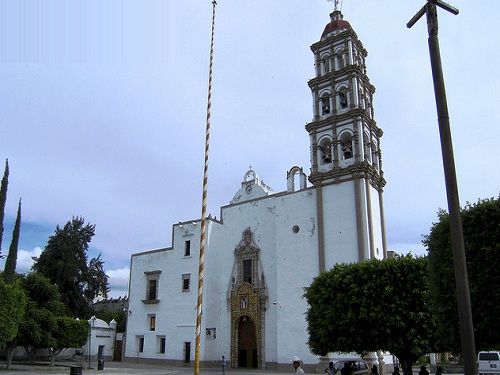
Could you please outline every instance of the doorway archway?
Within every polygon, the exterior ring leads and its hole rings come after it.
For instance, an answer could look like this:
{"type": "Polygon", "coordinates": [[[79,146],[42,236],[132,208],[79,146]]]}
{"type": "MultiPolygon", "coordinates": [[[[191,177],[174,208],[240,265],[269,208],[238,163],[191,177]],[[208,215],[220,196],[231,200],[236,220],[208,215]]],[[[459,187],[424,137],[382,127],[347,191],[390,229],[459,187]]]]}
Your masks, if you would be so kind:
{"type": "Polygon", "coordinates": [[[238,322],[238,367],[253,368],[257,368],[258,366],[257,346],[256,329],[255,325],[251,319],[247,316],[242,316],[238,322]]]}

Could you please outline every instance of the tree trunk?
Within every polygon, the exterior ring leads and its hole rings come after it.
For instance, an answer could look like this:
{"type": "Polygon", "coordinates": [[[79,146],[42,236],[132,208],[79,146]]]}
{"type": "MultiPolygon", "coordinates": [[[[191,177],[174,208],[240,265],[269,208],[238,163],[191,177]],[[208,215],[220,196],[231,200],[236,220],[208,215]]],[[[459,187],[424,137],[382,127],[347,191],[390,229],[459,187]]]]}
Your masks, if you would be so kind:
{"type": "Polygon", "coordinates": [[[55,362],[56,356],[64,349],[62,348],[60,349],[54,350],[50,350],[50,366],[55,366],[55,362]]]}
{"type": "Polygon", "coordinates": [[[409,358],[401,359],[400,357],[400,362],[403,372],[404,375],[411,375],[413,374],[413,370],[412,369],[414,361],[411,359],[407,359],[409,358]]]}
{"type": "Polygon", "coordinates": [[[15,347],[8,346],[7,349],[7,370],[10,370],[11,368],[13,356],[15,348],[15,347]]]}

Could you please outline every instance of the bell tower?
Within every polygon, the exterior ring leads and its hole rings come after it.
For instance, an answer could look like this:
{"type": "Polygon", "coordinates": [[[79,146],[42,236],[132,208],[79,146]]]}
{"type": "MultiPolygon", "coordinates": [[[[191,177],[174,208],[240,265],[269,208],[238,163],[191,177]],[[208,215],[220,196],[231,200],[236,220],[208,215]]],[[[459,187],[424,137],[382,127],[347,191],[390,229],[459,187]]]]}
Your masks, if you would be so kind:
{"type": "Polygon", "coordinates": [[[310,182],[316,187],[317,195],[320,272],[324,269],[328,252],[335,252],[335,242],[332,237],[328,243],[327,231],[339,232],[341,225],[330,219],[331,215],[341,214],[337,208],[334,213],[330,208],[340,206],[332,202],[339,199],[344,200],[344,207],[350,205],[356,214],[356,229],[355,240],[358,250],[358,260],[385,256],[386,251],[382,193],[385,182],[383,175],[380,142],[383,133],[374,120],[373,97],[375,90],[367,75],[365,61],[367,52],[351,26],[336,7],[330,15],[330,21],[326,26],[319,41],[311,46],[315,63],[315,76],[308,83],[312,93],[313,103],[313,120],[305,125],[310,137],[311,167],[310,182]]]}

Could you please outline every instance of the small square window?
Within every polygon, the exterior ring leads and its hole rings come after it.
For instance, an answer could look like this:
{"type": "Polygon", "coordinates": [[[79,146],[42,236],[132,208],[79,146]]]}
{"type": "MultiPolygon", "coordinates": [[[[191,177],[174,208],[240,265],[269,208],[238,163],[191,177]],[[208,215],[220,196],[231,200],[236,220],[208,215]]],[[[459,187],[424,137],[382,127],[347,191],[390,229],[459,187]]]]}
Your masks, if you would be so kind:
{"type": "Polygon", "coordinates": [[[190,274],[183,274],[182,277],[182,292],[189,292],[190,290],[190,274]]]}
{"type": "Polygon", "coordinates": [[[190,244],[191,244],[190,240],[187,240],[185,241],[184,256],[190,256],[191,254],[191,248],[190,244]]]}
{"type": "Polygon", "coordinates": [[[156,315],[148,315],[149,325],[149,330],[151,331],[155,331],[156,327],[156,315]]]}

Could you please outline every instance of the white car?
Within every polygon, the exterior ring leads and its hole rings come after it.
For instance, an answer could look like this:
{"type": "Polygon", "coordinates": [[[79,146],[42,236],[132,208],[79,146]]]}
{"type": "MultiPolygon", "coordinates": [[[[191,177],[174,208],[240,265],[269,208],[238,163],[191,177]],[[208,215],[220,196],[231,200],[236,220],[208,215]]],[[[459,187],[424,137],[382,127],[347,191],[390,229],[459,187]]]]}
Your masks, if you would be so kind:
{"type": "Polygon", "coordinates": [[[487,374],[500,374],[500,352],[496,351],[481,351],[478,355],[478,372],[480,375],[487,374]]]}
{"type": "Polygon", "coordinates": [[[352,375],[367,375],[371,372],[366,362],[361,358],[352,357],[354,358],[340,358],[332,359],[334,366],[337,375],[340,375],[342,369],[346,364],[353,370],[352,375]]]}

